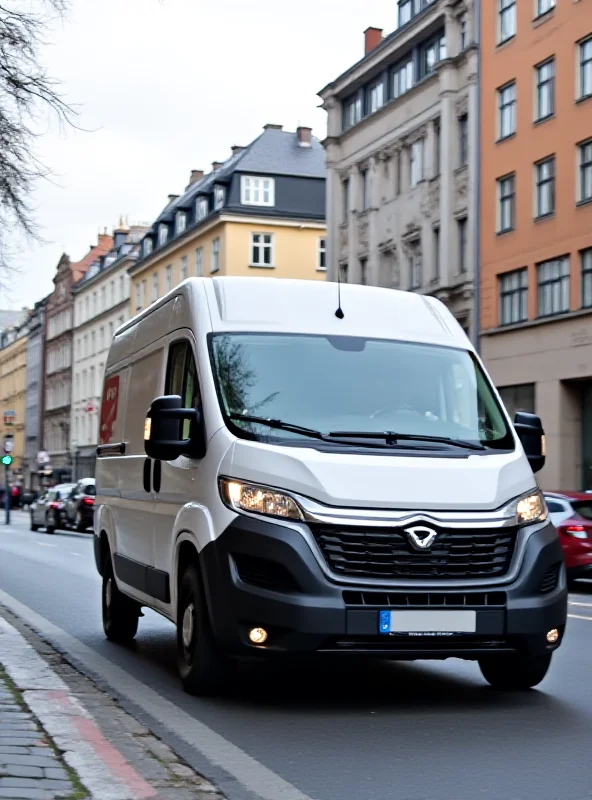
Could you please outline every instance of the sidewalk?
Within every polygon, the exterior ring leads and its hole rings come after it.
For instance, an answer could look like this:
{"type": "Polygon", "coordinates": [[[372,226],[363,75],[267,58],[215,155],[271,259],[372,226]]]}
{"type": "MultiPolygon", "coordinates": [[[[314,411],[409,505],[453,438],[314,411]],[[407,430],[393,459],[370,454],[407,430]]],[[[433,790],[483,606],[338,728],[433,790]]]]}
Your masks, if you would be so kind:
{"type": "Polygon", "coordinates": [[[0,800],[145,800],[223,800],[214,786],[199,776],[149,731],[119,707],[113,699],[66,662],[64,658],[6,609],[0,606],[0,800]]]}

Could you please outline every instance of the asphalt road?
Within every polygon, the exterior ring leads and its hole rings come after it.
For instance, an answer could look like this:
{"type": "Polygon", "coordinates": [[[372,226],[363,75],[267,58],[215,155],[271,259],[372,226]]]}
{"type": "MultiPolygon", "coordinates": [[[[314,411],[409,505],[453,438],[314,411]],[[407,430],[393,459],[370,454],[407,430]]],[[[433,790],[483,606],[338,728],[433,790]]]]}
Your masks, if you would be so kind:
{"type": "Polygon", "coordinates": [[[0,516],[0,602],[23,604],[32,621],[105,681],[150,722],[199,769],[220,785],[229,800],[264,797],[268,800],[579,800],[592,797],[590,754],[592,735],[592,694],[588,678],[592,669],[592,584],[571,597],[568,633],[547,677],[537,691],[515,695],[498,693],[485,684],[476,665],[454,659],[441,663],[419,662],[407,664],[334,662],[304,669],[246,670],[228,698],[201,700],[189,697],[180,690],[175,663],[175,633],[172,625],[149,611],[141,621],[136,642],[128,648],[111,644],[103,637],[100,614],[100,582],[94,566],[91,535],[30,533],[25,515],[13,514],[13,525],[5,527],[0,516]]]}

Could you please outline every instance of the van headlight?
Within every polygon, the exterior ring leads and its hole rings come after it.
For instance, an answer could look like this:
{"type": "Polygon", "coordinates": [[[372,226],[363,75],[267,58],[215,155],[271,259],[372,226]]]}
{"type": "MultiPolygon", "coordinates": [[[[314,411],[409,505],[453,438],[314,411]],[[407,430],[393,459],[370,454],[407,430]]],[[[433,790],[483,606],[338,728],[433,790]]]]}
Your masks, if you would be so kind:
{"type": "Polygon", "coordinates": [[[531,524],[544,521],[548,515],[548,511],[542,491],[538,490],[515,501],[515,507],[516,521],[518,525],[522,525],[531,524]]]}
{"type": "Polygon", "coordinates": [[[224,503],[235,511],[243,511],[268,516],[299,520],[303,520],[303,515],[296,501],[289,495],[271,488],[248,483],[235,479],[219,478],[219,484],[221,496],[224,503]]]}

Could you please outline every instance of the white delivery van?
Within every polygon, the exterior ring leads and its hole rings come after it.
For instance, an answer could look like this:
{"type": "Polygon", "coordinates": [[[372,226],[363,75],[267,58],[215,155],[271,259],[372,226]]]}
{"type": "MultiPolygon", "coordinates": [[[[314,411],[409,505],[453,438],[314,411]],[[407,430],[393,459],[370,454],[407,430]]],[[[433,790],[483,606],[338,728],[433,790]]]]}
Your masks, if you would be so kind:
{"type": "Polygon", "coordinates": [[[188,280],[116,331],[106,366],[96,476],[95,554],[102,580],[105,635],[117,642],[134,638],[142,606],[153,608],[177,626],[179,673],[188,692],[207,693],[222,689],[240,658],[314,654],[361,655],[384,659],[439,659],[454,657],[477,660],[486,680],[497,687],[526,688],[541,682],[566,629],[567,593],[562,551],[533,473],[544,465],[544,433],[538,417],[520,413],[512,424],[471,343],[448,310],[437,300],[412,293],[351,285],[338,286],[332,283],[231,277],[188,280]]]}

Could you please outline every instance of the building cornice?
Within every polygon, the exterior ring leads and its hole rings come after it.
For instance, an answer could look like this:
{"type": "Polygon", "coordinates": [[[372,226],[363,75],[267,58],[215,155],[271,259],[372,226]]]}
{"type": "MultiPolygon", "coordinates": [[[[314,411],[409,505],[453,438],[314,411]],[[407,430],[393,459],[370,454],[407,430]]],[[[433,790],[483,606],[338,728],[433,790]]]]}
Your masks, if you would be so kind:
{"type": "Polygon", "coordinates": [[[136,259],[130,258],[128,253],[124,256],[111,264],[107,267],[90,278],[84,280],[72,287],[72,295],[76,298],[84,295],[87,289],[100,283],[103,278],[110,277],[117,273],[118,268],[124,268],[127,273],[128,270],[126,262],[135,262],[136,259]]]}
{"type": "Polygon", "coordinates": [[[130,297],[128,296],[118,303],[101,312],[73,327],[73,332],[77,332],[83,329],[91,326],[95,323],[105,319],[108,316],[129,307],[130,297]]]}

